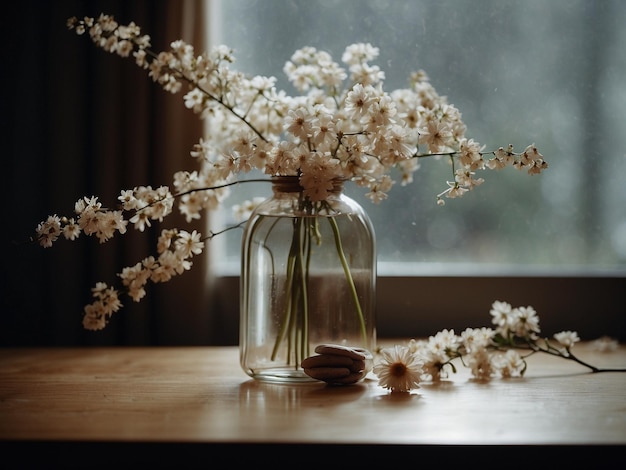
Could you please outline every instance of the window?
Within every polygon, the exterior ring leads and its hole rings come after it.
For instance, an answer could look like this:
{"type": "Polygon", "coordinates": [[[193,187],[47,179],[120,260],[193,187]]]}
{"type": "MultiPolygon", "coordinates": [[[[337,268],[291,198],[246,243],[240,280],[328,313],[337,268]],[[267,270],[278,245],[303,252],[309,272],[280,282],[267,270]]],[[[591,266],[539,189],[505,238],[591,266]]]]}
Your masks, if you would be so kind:
{"type": "MultiPolygon", "coordinates": [[[[388,90],[405,87],[410,72],[423,68],[438,91],[460,109],[470,137],[491,149],[512,144],[518,151],[535,142],[551,167],[540,176],[530,176],[508,168],[498,172],[484,172],[485,183],[462,198],[448,201],[444,208],[436,205],[435,196],[445,188],[449,167],[442,161],[424,159],[412,185],[392,189],[388,200],[373,206],[356,187],[347,191],[368,210],[378,234],[380,319],[385,326],[385,314],[395,318],[413,315],[415,311],[440,317],[432,329],[487,325],[490,302],[496,299],[535,306],[543,322],[546,315],[557,315],[550,324],[556,328],[585,326],[590,334],[611,334],[593,326],[586,309],[599,308],[607,312],[608,326],[623,336],[624,275],[626,270],[626,196],[623,182],[626,146],[623,130],[626,120],[626,60],[621,52],[626,44],[626,6],[618,1],[540,1],[486,0],[471,2],[449,0],[400,2],[369,0],[245,1],[241,0],[209,1],[211,43],[225,43],[236,50],[237,68],[247,73],[277,76],[279,88],[292,91],[281,70],[294,51],[306,45],[329,51],[338,62],[346,45],[367,41],[381,50],[377,63],[386,74],[385,86],[388,90]],[[599,297],[589,296],[592,287],[599,297]]],[[[234,232],[222,240],[220,272],[232,275],[238,267],[240,236],[234,232]]],[[[264,184],[239,197],[268,194],[270,188],[264,184]]],[[[407,335],[388,328],[385,333],[407,335]]],[[[229,220],[226,212],[220,222],[229,220]]]]}

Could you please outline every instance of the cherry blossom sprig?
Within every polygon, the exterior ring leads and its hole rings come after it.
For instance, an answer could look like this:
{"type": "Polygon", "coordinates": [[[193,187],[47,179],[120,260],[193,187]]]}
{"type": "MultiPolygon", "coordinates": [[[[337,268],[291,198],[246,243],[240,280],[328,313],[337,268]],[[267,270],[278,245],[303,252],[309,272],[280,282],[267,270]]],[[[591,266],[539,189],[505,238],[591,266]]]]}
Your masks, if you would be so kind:
{"type": "MultiPolygon", "coordinates": [[[[110,210],[103,207],[96,197],[80,199],[75,205],[76,219],[51,215],[36,228],[38,242],[45,247],[49,247],[62,235],[69,240],[74,240],[83,233],[89,236],[94,235],[103,243],[110,239],[117,230],[123,235],[130,220],[137,230],[144,231],[145,227],[151,225],[151,220],[161,220],[171,212],[174,198],[165,187],[155,189],[140,187],[130,191],[122,191],[120,198],[122,210],[110,210]],[[124,220],[124,211],[133,213],[129,220],[124,220]]],[[[157,241],[157,256],[148,256],[134,265],[123,268],[119,275],[124,291],[134,302],[139,302],[146,294],[145,288],[148,282],[156,283],[167,282],[173,277],[191,269],[193,262],[189,259],[203,252],[205,241],[225,231],[243,224],[239,223],[220,232],[212,232],[205,238],[196,229],[191,232],[180,229],[163,229],[157,241]]],[[[84,329],[99,330],[105,327],[113,314],[123,306],[120,297],[121,289],[112,287],[103,282],[98,282],[92,290],[93,302],[85,306],[83,320],[84,329]]]]}
{"type": "MultiPolygon", "coordinates": [[[[484,182],[475,172],[512,166],[533,175],[549,167],[533,143],[518,153],[510,146],[487,152],[480,144],[465,136],[466,127],[458,109],[437,93],[423,70],[411,74],[409,88],[384,91],[385,72],[371,62],[378,57],[379,49],[369,44],[359,43],[348,46],[341,57],[345,67],[337,64],[327,52],[308,47],[297,50],[282,70],[301,95],[291,96],[275,87],[276,77],[248,76],[229,67],[235,62],[232,49],[222,45],[200,54],[182,40],[172,42],[169,50],[159,52],[152,50],[150,36],[143,34],[136,24],[121,25],[110,15],[102,14],[97,18],[68,18],[67,27],[80,35],[88,35],[97,47],[125,58],[129,57],[166,91],[174,94],[184,91],[184,105],[208,123],[211,132],[196,144],[190,153],[199,165],[198,170],[178,170],[173,176],[173,192],[168,186],[143,186],[121,191],[119,198],[120,209],[105,209],[95,196],[83,197],[75,204],[75,216],[51,215],[36,228],[36,241],[49,248],[59,237],[74,241],[81,233],[96,236],[102,244],[118,233],[124,234],[129,224],[141,232],[154,221],[161,222],[173,211],[175,201],[188,222],[199,218],[208,210],[218,208],[230,193],[230,186],[242,181],[249,172],[256,169],[269,176],[298,176],[305,195],[311,202],[323,201],[332,190],[337,179],[350,181],[367,190],[366,196],[375,203],[385,200],[397,177],[402,185],[410,184],[422,158],[449,159],[452,179],[437,197],[437,204],[444,204],[444,198],[459,197],[484,182]]],[[[191,268],[190,256],[198,254],[205,239],[197,232],[174,229],[162,233],[156,257],[150,257],[118,273],[133,300],[137,301],[144,296],[143,287],[148,280],[163,282],[169,278],[161,273],[179,274],[191,268]]],[[[93,290],[95,302],[85,308],[85,328],[100,329],[121,306],[117,290],[99,282],[93,290]]]]}
{"type": "Polygon", "coordinates": [[[112,16],[102,15],[98,18],[68,19],[68,26],[79,34],[87,32],[94,42],[105,50],[126,57],[133,56],[137,64],[167,91],[177,94],[187,83],[188,91],[184,96],[185,105],[211,124],[211,133],[197,144],[192,155],[203,163],[203,171],[197,174],[181,173],[178,182],[187,189],[200,187],[193,184],[204,178],[202,188],[257,168],[269,175],[299,175],[303,186],[313,201],[323,199],[337,178],[349,180],[369,189],[368,197],[376,202],[383,200],[395,182],[390,175],[391,170],[399,170],[402,184],[410,183],[419,158],[448,156],[457,159],[460,168],[453,169],[453,179],[439,196],[458,197],[484,181],[475,177],[476,170],[499,169],[511,165],[535,175],[548,166],[534,145],[530,145],[521,153],[514,152],[512,146],[487,153],[479,143],[465,137],[466,127],[459,111],[434,89],[424,71],[412,73],[410,88],[384,92],[384,72],[370,62],[378,57],[378,48],[361,43],[348,46],[341,58],[348,70],[336,63],[327,52],[305,47],[295,52],[283,69],[292,83],[303,95],[292,97],[274,87],[276,78],[257,76],[250,78],[228,68],[235,60],[232,50],[226,46],[217,46],[209,53],[196,55],[193,46],[179,40],[173,42],[169,51],[157,53],[150,49],[150,37],[142,34],[137,24],[119,25],[112,16]]]}
{"type": "MultiPolygon", "coordinates": [[[[449,377],[449,372],[457,373],[455,362],[460,361],[462,365],[469,368],[473,377],[478,380],[488,381],[494,378],[523,377],[528,367],[526,359],[535,353],[543,353],[575,362],[589,369],[592,373],[609,372],[626,372],[626,368],[599,368],[584,361],[572,353],[573,346],[580,340],[576,331],[562,331],[553,335],[552,339],[540,337],[539,317],[532,306],[513,308],[508,302],[494,301],[490,311],[495,328],[467,328],[458,336],[453,330],[445,329],[426,339],[418,340],[412,339],[406,344],[381,349],[379,358],[373,370],[379,381],[379,385],[394,392],[405,392],[419,388],[420,382],[437,382],[449,377]]],[[[607,338],[602,338],[602,350],[617,348],[617,341],[607,338]]]]}

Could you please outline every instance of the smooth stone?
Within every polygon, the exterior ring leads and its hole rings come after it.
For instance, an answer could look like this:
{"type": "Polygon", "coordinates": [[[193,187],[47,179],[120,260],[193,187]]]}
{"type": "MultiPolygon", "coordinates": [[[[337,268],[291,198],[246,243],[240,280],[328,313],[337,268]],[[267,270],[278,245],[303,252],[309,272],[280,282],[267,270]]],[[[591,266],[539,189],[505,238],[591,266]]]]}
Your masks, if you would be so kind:
{"type": "Polygon", "coordinates": [[[326,381],[329,385],[346,385],[353,384],[357,382],[362,379],[365,375],[365,371],[358,372],[352,373],[347,376],[335,379],[331,379],[326,381]]]}
{"type": "Polygon", "coordinates": [[[335,380],[345,377],[349,376],[351,372],[348,368],[342,367],[318,367],[314,368],[305,368],[304,371],[306,374],[315,379],[324,381],[335,380]]]}
{"type": "Polygon", "coordinates": [[[334,385],[352,384],[357,382],[363,378],[366,374],[365,368],[366,360],[371,359],[371,353],[364,349],[332,344],[321,344],[316,347],[315,351],[319,355],[309,357],[303,360],[301,364],[306,374],[315,379],[334,385]]]}
{"type": "Polygon", "coordinates": [[[322,344],[315,347],[315,352],[321,354],[325,354],[349,357],[356,360],[366,360],[368,357],[368,352],[364,349],[360,348],[356,348],[339,345],[327,344],[322,344]]]}
{"type": "Polygon", "coordinates": [[[351,371],[354,366],[354,361],[352,358],[345,356],[323,354],[321,355],[308,357],[302,361],[301,366],[305,369],[309,368],[324,367],[348,367],[351,371]]]}
{"type": "Polygon", "coordinates": [[[365,361],[361,360],[354,360],[352,365],[349,369],[353,372],[360,372],[364,370],[365,368],[365,361]]]}

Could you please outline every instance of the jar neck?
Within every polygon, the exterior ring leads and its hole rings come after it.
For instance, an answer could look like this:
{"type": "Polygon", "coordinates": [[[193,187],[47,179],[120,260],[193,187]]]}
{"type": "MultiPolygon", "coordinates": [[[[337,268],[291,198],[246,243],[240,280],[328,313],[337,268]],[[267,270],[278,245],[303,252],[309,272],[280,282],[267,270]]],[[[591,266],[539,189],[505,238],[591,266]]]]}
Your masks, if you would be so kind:
{"type": "MultiPolygon", "coordinates": [[[[271,178],[272,184],[272,189],[274,194],[285,193],[301,193],[304,189],[300,184],[298,176],[275,176],[271,178]]],[[[332,180],[333,188],[327,192],[337,196],[343,192],[344,179],[336,178],[332,180]]]]}

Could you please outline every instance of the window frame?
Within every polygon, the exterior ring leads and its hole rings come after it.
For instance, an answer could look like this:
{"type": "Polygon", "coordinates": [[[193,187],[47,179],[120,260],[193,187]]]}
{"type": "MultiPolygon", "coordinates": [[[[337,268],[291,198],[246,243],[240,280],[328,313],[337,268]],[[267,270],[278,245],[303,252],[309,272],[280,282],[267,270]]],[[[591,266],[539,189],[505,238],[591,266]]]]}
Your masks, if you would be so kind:
{"type": "MultiPolygon", "coordinates": [[[[490,306],[496,300],[509,302],[513,306],[531,306],[536,310],[540,320],[541,335],[547,337],[564,330],[575,330],[583,340],[594,340],[604,335],[626,342],[626,277],[622,273],[570,274],[536,274],[492,273],[469,274],[408,275],[378,274],[377,279],[376,323],[378,338],[426,338],[444,329],[452,329],[458,334],[466,328],[491,327],[490,306]]],[[[239,274],[214,271],[211,296],[219,325],[223,328],[222,344],[235,344],[238,340],[239,312],[239,274]]]]}

